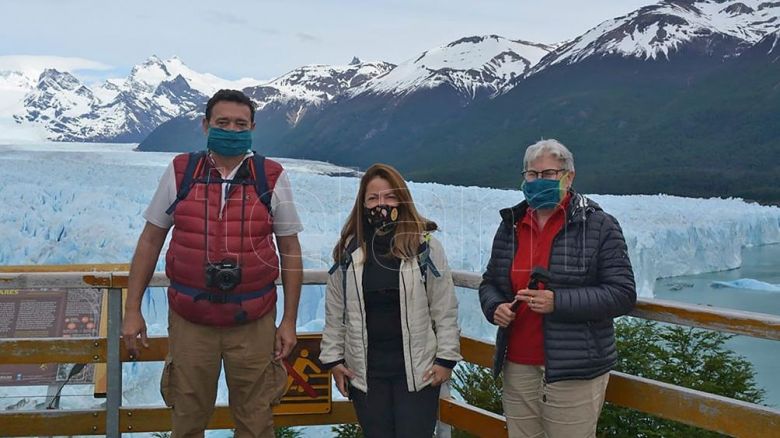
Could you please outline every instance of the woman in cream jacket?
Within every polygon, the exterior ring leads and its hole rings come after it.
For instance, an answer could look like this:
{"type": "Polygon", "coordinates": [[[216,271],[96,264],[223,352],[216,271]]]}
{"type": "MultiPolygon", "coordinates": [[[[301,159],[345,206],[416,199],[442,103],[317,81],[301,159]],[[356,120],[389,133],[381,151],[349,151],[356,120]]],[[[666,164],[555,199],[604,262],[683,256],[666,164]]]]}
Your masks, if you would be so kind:
{"type": "Polygon", "coordinates": [[[339,391],[352,400],[360,423],[367,437],[431,437],[437,418],[439,386],[450,378],[452,369],[461,358],[456,299],[451,275],[442,246],[429,232],[436,229],[436,224],[425,219],[417,212],[406,184],[398,171],[388,165],[376,164],[368,169],[362,178],[357,198],[333,254],[336,263],[331,270],[326,293],[326,319],[321,348],[320,361],[331,369],[339,391]]]}

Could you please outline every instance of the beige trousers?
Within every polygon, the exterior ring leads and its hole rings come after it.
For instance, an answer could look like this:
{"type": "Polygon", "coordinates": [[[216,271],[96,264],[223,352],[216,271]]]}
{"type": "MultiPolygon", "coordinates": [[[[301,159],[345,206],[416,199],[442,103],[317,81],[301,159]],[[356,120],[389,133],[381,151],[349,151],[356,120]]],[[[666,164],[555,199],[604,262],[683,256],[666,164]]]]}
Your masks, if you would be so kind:
{"type": "Polygon", "coordinates": [[[235,425],[235,438],[274,437],[272,406],[279,403],[287,384],[287,373],[280,361],[272,361],[275,335],[275,311],[270,312],[258,320],[239,326],[225,328],[206,326],[192,323],[170,310],[169,315],[169,350],[161,381],[161,392],[166,405],[172,407],[172,437],[202,437],[214,410],[219,375],[223,362],[229,394],[229,406],[235,425]]]}
{"type": "Polygon", "coordinates": [[[507,361],[503,370],[503,405],[506,416],[509,438],[532,438],[536,437],[557,438],[588,438],[595,437],[597,421],[604,401],[609,373],[589,380],[569,380],[546,384],[544,380],[544,367],[517,364],[507,361]]]}

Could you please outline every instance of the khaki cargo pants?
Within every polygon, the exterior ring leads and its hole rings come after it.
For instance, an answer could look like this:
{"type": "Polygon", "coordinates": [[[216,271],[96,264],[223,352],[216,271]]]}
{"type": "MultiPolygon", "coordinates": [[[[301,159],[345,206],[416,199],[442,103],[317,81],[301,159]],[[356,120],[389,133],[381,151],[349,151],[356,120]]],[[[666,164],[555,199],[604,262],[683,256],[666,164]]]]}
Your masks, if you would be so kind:
{"type": "Polygon", "coordinates": [[[270,312],[258,320],[239,326],[224,328],[200,325],[189,322],[174,312],[169,310],[169,353],[166,359],[161,382],[161,393],[167,406],[172,407],[172,437],[202,437],[214,410],[219,375],[223,361],[228,389],[230,410],[234,421],[236,438],[260,437],[274,437],[272,406],[279,403],[287,384],[287,373],[280,361],[272,361],[275,336],[275,311],[270,312]]]}
{"type": "Polygon", "coordinates": [[[544,379],[544,367],[523,365],[505,361],[503,374],[503,406],[510,438],[534,438],[538,437],[555,438],[585,438],[595,437],[597,423],[604,401],[609,377],[609,373],[589,380],[570,380],[545,384],[544,379]]]}

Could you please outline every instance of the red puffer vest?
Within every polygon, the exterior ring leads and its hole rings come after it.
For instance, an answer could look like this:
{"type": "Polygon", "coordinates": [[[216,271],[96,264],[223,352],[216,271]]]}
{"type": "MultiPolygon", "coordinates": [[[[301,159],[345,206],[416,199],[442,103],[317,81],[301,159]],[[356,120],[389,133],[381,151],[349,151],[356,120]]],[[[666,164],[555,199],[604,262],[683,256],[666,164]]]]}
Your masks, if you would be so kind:
{"type": "MultiPolygon", "coordinates": [[[[191,189],[185,198],[180,200],[173,213],[173,232],[166,258],[166,273],[171,282],[168,292],[169,305],[177,314],[194,323],[212,326],[232,326],[258,319],[275,307],[277,299],[275,281],[279,274],[279,261],[272,235],[272,216],[258,195],[254,186],[254,161],[250,157],[244,161],[236,175],[237,180],[243,174],[251,182],[246,185],[231,184],[224,209],[220,212],[222,184],[212,182],[222,177],[205,156],[196,166],[191,189]],[[208,264],[216,264],[228,259],[241,266],[241,282],[228,292],[206,285],[206,268],[208,264]],[[205,183],[208,177],[212,183],[205,183]]],[[[264,166],[268,187],[271,193],[283,168],[279,163],[265,159],[264,166]]],[[[187,154],[180,154],[173,159],[177,188],[181,186],[189,158],[187,154]]]]}

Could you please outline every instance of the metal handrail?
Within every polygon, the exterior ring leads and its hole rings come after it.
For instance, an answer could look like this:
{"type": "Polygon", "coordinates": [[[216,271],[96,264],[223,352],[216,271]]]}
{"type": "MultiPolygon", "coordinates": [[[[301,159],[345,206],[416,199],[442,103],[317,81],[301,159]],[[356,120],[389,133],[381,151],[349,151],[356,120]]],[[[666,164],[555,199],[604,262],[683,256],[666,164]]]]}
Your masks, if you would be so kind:
{"type": "MultiPolygon", "coordinates": [[[[677,324],[766,339],[780,340],[780,317],[775,315],[710,307],[648,298],[638,298],[636,307],[629,315],[645,319],[677,324]]],[[[122,288],[127,286],[128,273],[124,271],[100,272],[7,272],[16,267],[3,267],[0,271],[0,288],[34,288],[51,287],[66,288],[107,287],[122,288]]],[[[481,279],[480,274],[464,271],[452,271],[455,286],[478,290],[481,279]]],[[[326,270],[304,270],[303,285],[325,285],[328,275],[326,270]]],[[[170,284],[164,272],[156,272],[149,283],[149,287],[166,287],[170,284]]]]}

